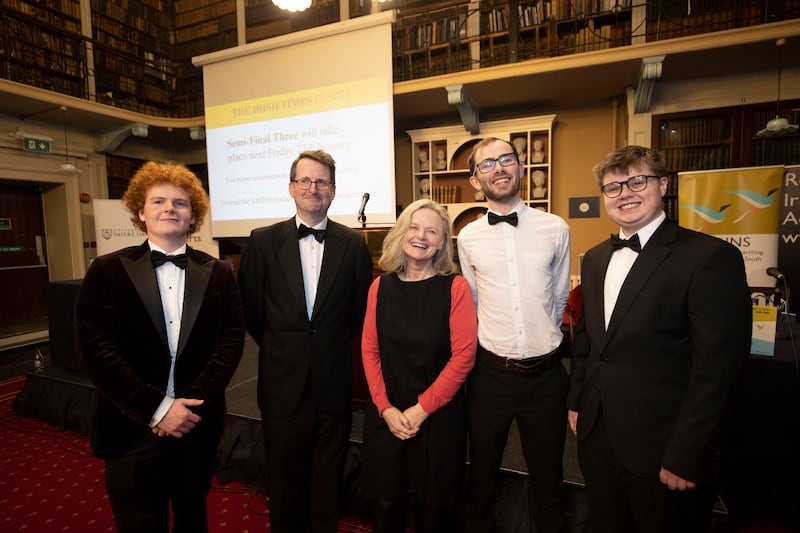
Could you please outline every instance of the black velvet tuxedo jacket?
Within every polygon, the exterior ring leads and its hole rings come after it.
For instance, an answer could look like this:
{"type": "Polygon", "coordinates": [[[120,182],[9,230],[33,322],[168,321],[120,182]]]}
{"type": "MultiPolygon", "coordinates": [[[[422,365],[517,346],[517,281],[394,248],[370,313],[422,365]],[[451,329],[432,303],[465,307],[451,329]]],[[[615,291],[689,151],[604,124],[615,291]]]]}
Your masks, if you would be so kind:
{"type": "Polygon", "coordinates": [[[633,474],[657,479],[661,466],[686,479],[700,483],[713,483],[718,479],[722,441],[742,368],[750,352],[752,309],[742,256],[738,249],[722,240],[663,222],[638,256],[623,284],[608,327],[604,323],[604,278],[612,252],[609,240],[587,251],[582,264],[582,308],[574,344],[568,408],[579,412],[577,434],[579,442],[592,432],[600,408],[617,457],[633,474]]]}
{"type": "MultiPolygon", "coordinates": [[[[151,417],[165,396],[170,368],[170,357],[165,320],[155,272],[151,263],[149,247],[146,242],[139,246],[126,248],[97,258],[92,263],[80,287],[75,313],[76,347],[82,367],[99,392],[96,418],[92,434],[92,447],[99,458],[117,457],[150,432],[151,417]]],[[[188,263],[186,268],[183,312],[176,358],[174,383],[176,397],[202,399],[205,403],[191,409],[203,419],[185,438],[218,438],[223,428],[225,412],[225,391],[242,355],[244,343],[244,325],[240,296],[231,265],[187,246],[188,263]]]]}
{"type": "Polygon", "coordinates": [[[293,413],[302,397],[310,373],[318,406],[324,412],[340,412],[351,408],[353,339],[360,333],[365,311],[367,290],[372,279],[372,261],[362,233],[328,219],[324,251],[312,318],[308,319],[296,223],[294,218],[270,226],[253,230],[241,260],[238,279],[245,311],[245,321],[247,330],[259,346],[258,404],[263,412],[281,417],[293,413]]]}

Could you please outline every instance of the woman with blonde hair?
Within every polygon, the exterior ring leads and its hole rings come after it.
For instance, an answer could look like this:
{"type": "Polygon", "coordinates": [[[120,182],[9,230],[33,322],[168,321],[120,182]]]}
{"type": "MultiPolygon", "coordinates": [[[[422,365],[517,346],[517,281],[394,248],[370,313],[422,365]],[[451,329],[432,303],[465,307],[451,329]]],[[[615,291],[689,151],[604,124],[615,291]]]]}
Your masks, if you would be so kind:
{"type": "Polygon", "coordinates": [[[414,526],[417,533],[452,531],[455,525],[453,506],[459,497],[465,465],[467,434],[464,383],[474,363],[477,340],[477,319],[471,292],[466,280],[456,273],[451,242],[449,217],[445,209],[434,201],[424,199],[413,202],[405,209],[385,238],[379,265],[384,272],[370,287],[362,340],[362,356],[371,399],[365,415],[362,487],[364,495],[373,501],[373,531],[377,533],[404,532],[406,509],[410,497],[414,505],[414,526]]]}

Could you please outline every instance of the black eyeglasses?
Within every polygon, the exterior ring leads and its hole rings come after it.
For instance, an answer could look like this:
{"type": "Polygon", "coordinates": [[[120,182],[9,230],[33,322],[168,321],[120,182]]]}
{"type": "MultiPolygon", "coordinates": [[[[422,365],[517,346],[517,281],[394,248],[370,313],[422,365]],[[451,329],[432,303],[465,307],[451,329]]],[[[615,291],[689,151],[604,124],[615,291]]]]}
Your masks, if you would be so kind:
{"type": "Polygon", "coordinates": [[[622,193],[623,185],[626,185],[631,192],[640,192],[646,189],[648,178],[660,179],[660,176],[652,175],[638,175],[627,178],[627,180],[607,183],[600,188],[604,195],[609,198],[616,198],[622,193]]]}
{"type": "Polygon", "coordinates": [[[509,166],[515,163],[517,159],[514,153],[507,153],[501,155],[496,158],[487,158],[483,160],[476,165],[476,169],[481,171],[483,173],[487,173],[491,171],[498,162],[503,167],[509,166]]]}
{"type": "Polygon", "coordinates": [[[314,180],[307,178],[303,178],[301,179],[294,179],[290,181],[294,182],[301,190],[306,190],[310,189],[311,185],[315,183],[317,190],[321,191],[328,190],[333,184],[331,181],[322,179],[314,180]]]}

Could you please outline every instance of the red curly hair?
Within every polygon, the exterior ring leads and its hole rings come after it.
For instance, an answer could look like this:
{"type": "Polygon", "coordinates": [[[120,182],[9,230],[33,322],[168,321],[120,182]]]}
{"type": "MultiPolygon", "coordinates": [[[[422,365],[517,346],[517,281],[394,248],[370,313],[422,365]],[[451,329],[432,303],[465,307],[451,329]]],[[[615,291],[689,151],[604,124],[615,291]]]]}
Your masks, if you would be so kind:
{"type": "Polygon", "coordinates": [[[209,198],[197,176],[184,165],[173,162],[162,162],[148,161],[135,174],[122,198],[123,203],[132,215],[131,220],[136,228],[146,233],[146,224],[139,219],[139,213],[144,207],[148,191],[155,185],[161,183],[171,184],[182,189],[189,195],[192,215],[196,219],[190,226],[187,234],[193,234],[199,229],[209,208],[209,198]]]}

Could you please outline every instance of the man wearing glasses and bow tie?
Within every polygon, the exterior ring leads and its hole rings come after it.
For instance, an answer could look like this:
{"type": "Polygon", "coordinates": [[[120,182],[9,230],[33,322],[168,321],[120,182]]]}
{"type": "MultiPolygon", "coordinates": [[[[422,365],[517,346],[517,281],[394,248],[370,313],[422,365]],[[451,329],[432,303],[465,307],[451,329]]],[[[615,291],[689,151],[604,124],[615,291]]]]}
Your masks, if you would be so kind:
{"type": "Polygon", "coordinates": [[[561,325],[569,290],[570,266],[570,238],[568,226],[561,217],[526,206],[519,196],[520,180],[524,171],[513,146],[506,140],[487,138],[476,144],[469,159],[470,183],[475,190],[483,192],[488,202],[488,214],[462,228],[457,243],[462,274],[470,284],[477,308],[479,343],[475,366],[468,382],[468,402],[470,469],[468,500],[465,509],[465,531],[470,532],[494,532],[494,504],[496,481],[511,424],[515,419],[519,430],[522,450],[530,475],[530,486],[533,499],[532,520],[538,533],[554,533],[565,531],[562,461],[566,429],[566,398],[568,378],[561,359],[565,355],[561,325]]]}
{"type": "Polygon", "coordinates": [[[292,163],[288,189],[296,207],[296,216],[274,225],[253,230],[242,256],[238,278],[245,311],[246,329],[259,346],[258,404],[261,410],[265,444],[271,532],[279,533],[333,533],[337,531],[344,465],[352,418],[352,342],[360,332],[365,312],[367,291],[372,279],[372,261],[363,235],[329,219],[327,213],[336,192],[335,161],[326,151],[305,151],[292,163]]]}
{"type": "Polygon", "coordinates": [[[232,265],[186,245],[187,237],[198,230],[208,210],[209,200],[198,178],[180,164],[148,162],[134,175],[122,200],[135,226],[148,235],[145,242],[94,259],[80,287],[75,310],[76,346],[82,367],[99,392],[91,443],[96,456],[105,460],[105,486],[119,533],[168,532],[172,507],[174,532],[208,532],[206,502],[226,412],[225,391],[242,355],[245,335],[241,301],[232,265]]]}
{"type": "Polygon", "coordinates": [[[582,309],[575,337],[571,367],[571,387],[568,399],[569,423],[578,440],[578,458],[586,484],[589,529],[594,533],[698,533],[706,531],[716,499],[727,427],[740,373],[750,348],[752,310],[742,254],[736,247],[718,238],[685,229],[668,220],[661,206],[668,182],[663,155],[646,147],[628,146],[609,154],[593,168],[609,216],[621,230],[587,252],[582,263],[582,309]]]}

